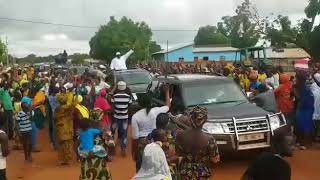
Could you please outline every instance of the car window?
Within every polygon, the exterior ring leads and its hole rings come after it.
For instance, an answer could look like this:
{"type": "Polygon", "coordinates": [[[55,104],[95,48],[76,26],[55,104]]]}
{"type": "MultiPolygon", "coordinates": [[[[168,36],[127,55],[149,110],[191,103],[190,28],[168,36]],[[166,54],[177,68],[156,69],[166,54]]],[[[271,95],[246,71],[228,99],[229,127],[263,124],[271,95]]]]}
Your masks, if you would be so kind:
{"type": "Polygon", "coordinates": [[[130,85],[145,84],[150,84],[152,82],[152,78],[150,74],[146,72],[140,72],[136,73],[121,73],[116,75],[117,82],[118,81],[124,81],[128,84],[130,85]]]}
{"type": "Polygon", "coordinates": [[[169,110],[175,114],[177,113],[178,114],[183,113],[184,109],[184,105],[180,86],[176,85],[172,85],[172,91],[171,95],[172,93],[171,99],[172,97],[171,105],[171,109],[169,110]]]}
{"type": "Polygon", "coordinates": [[[247,101],[246,97],[244,95],[236,84],[232,82],[222,81],[215,81],[209,82],[203,82],[199,83],[199,82],[192,83],[185,85],[183,90],[185,102],[187,106],[203,105],[210,104],[216,104],[231,103],[236,102],[234,103],[240,102],[247,101]]]}

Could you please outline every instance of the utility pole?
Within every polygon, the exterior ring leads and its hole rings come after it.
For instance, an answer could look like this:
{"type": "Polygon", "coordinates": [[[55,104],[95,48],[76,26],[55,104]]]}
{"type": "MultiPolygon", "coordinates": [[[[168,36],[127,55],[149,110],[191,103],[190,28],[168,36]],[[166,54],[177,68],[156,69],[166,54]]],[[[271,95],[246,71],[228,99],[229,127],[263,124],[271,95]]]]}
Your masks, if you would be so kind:
{"type": "Polygon", "coordinates": [[[169,41],[167,39],[167,47],[166,51],[167,49],[166,56],[166,60],[168,63],[168,47],[169,41]]]}
{"type": "Polygon", "coordinates": [[[7,66],[9,66],[9,62],[8,49],[8,38],[6,35],[6,56],[7,62],[7,66]]]}
{"type": "Polygon", "coordinates": [[[167,39],[167,44],[166,55],[165,59],[166,59],[165,63],[166,71],[165,69],[166,74],[165,72],[165,78],[167,78],[168,73],[169,69],[168,62],[169,61],[168,58],[168,50],[169,42],[167,39]]]}

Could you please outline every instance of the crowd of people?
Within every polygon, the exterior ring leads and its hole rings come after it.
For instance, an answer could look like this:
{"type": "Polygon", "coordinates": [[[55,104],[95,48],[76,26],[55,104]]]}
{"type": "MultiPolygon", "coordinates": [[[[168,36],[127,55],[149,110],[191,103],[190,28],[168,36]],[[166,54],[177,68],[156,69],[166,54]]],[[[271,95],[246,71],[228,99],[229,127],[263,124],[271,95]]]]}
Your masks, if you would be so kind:
{"type": "Polygon", "coordinates": [[[248,68],[244,67],[239,64],[233,63],[220,62],[218,63],[211,63],[204,65],[196,65],[181,63],[173,64],[167,67],[165,66],[160,66],[159,68],[155,68],[151,65],[140,65],[139,67],[149,70],[153,76],[169,74],[177,74],[200,73],[204,74],[225,76],[235,81],[240,86],[243,91],[251,94],[250,99],[257,104],[257,105],[270,112],[282,112],[290,125],[292,132],[297,138],[297,145],[302,149],[306,149],[314,141],[320,141],[319,124],[319,103],[320,67],[318,62],[307,69],[296,68],[294,72],[289,73],[285,72],[282,67],[248,68]]]}
{"type": "MultiPolygon", "coordinates": [[[[32,163],[32,153],[39,152],[38,146],[38,130],[47,126],[52,147],[57,151],[59,166],[69,166],[75,156],[81,165],[80,179],[111,179],[111,174],[108,165],[116,154],[115,147],[119,139],[121,151],[121,156],[127,156],[128,142],[128,125],[132,124],[132,156],[136,164],[136,174],[133,179],[143,180],[176,179],[188,180],[197,179],[209,179],[213,174],[212,168],[220,159],[218,146],[213,136],[202,132],[202,127],[207,119],[207,110],[202,107],[195,107],[192,111],[185,114],[175,115],[170,114],[171,94],[169,85],[165,85],[165,104],[161,107],[153,107],[151,94],[137,94],[139,104],[141,108],[130,117],[130,107],[134,99],[127,84],[122,80],[113,85],[108,81],[108,77],[104,79],[87,73],[80,75],[75,75],[71,72],[62,74],[51,69],[48,71],[35,69],[31,66],[25,67],[13,67],[9,70],[1,69],[0,86],[1,118],[0,142],[1,146],[0,161],[0,176],[5,178],[6,162],[5,158],[9,153],[8,141],[13,139],[14,145],[13,149],[24,151],[25,163],[32,163]]],[[[236,65],[226,64],[215,65],[211,64],[205,67],[186,65],[175,66],[171,65],[167,68],[155,68],[145,65],[138,66],[147,69],[154,76],[169,73],[198,73],[222,75],[232,79],[246,92],[251,92],[250,99],[258,105],[271,112],[282,112],[286,118],[290,127],[290,137],[297,137],[296,146],[303,150],[310,147],[313,142],[320,140],[320,76],[319,67],[314,67],[307,70],[298,70],[292,78],[280,68],[265,69],[245,68],[236,65]]],[[[263,174],[261,168],[266,167],[260,162],[269,162],[267,166],[278,167],[271,163],[279,164],[280,168],[273,168],[275,174],[285,167],[287,174],[278,179],[290,179],[290,166],[281,158],[292,154],[292,150],[285,145],[291,145],[293,140],[284,135],[276,135],[274,140],[275,146],[273,154],[264,155],[249,167],[242,179],[263,179],[258,176],[263,174]]],[[[132,50],[123,57],[117,57],[125,59],[132,53],[132,50]]]]}

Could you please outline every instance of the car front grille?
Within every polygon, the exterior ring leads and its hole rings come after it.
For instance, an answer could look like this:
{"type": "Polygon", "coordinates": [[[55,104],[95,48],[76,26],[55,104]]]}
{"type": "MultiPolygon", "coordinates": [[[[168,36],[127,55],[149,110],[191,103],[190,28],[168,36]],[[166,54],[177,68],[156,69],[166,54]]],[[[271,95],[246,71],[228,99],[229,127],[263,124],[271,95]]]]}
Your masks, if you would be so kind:
{"type": "MultiPolygon", "coordinates": [[[[261,119],[243,120],[237,119],[236,122],[237,132],[240,133],[253,132],[258,131],[262,131],[269,130],[268,122],[267,119],[263,118],[265,119],[261,119]]],[[[228,122],[230,123],[227,123],[228,128],[231,133],[234,133],[234,129],[235,127],[233,122],[228,122]]]]}

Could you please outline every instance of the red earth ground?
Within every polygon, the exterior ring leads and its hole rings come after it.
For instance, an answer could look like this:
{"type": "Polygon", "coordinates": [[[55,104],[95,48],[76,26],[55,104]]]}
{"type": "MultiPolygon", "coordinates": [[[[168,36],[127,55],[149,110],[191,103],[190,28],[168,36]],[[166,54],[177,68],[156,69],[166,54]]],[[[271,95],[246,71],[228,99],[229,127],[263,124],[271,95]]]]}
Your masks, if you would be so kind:
{"type": "MultiPolygon", "coordinates": [[[[23,158],[23,151],[11,151],[11,153],[7,160],[8,164],[7,171],[8,180],[75,180],[79,179],[79,170],[80,172],[79,164],[75,163],[69,167],[57,167],[57,153],[51,149],[51,146],[49,145],[47,131],[42,129],[39,136],[39,146],[42,152],[33,154],[34,164],[25,164],[23,158]]],[[[317,144],[308,150],[302,151],[296,151],[294,157],[288,159],[291,165],[292,171],[292,180],[316,180],[320,179],[320,145],[317,144]]],[[[217,165],[213,179],[218,180],[239,180],[250,161],[247,157],[239,157],[237,158],[232,158],[223,161],[217,165]]],[[[135,173],[135,166],[128,149],[128,156],[125,158],[120,157],[119,152],[109,165],[114,180],[127,180],[132,178],[135,173]]]]}

